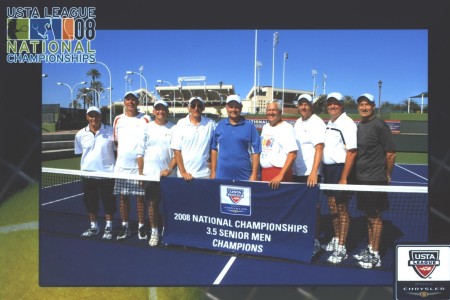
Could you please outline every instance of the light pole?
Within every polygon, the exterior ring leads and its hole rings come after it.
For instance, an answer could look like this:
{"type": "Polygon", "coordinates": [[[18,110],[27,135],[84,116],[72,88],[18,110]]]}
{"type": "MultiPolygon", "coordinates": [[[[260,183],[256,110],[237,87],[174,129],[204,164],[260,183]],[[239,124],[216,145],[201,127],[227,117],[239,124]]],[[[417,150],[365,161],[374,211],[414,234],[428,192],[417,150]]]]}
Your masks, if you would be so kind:
{"type": "Polygon", "coordinates": [[[275,48],[279,41],[279,36],[278,32],[275,32],[273,36],[273,57],[272,74],[272,101],[274,97],[274,74],[275,56],[275,48]]]}
{"type": "MultiPolygon", "coordinates": [[[[176,102],[175,95],[175,89],[173,89],[173,115],[175,118],[175,102],[176,104],[175,100],[176,102]]],[[[169,82],[164,80],[159,80],[159,79],[155,82],[159,83],[163,83],[164,82],[168,84],[173,87],[174,87],[172,83],[169,82]]]]}
{"type": "Polygon", "coordinates": [[[315,79],[317,74],[318,74],[317,70],[313,69],[312,70],[313,84],[312,97],[314,102],[315,94],[315,79]]]}
{"type": "MultiPolygon", "coordinates": [[[[103,91],[98,92],[96,89],[92,88],[90,88],[86,89],[92,91],[96,92],[96,93],[98,97],[98,107],[100,110],[100,105],[101,93],[102,93],[107,90],[108,90],[112,90],[111,89],[109,86],[108,88],[101,90],[103,91]]],[[[111,91],[110,91],[110,95],[111,95],[111,91]]],[[[111,110],[110,113],[111,115],[111,110]]]]}
{"type": "Polygon", "coordinates": [[[73,92],[74,88],[78,85],[86,84],[88,82],[84,81],[80,81],[82,82],[77,83],[71,87],[69,84],[62,82],[57,82],[57,85],[65,86],[69,88],[71,97],[71,102],[73,99],[73,92]]]}
{"type": "Polygon", "coordinates": [[[48,77],[48,75],[44,73],[42,73],[42,77],[45,78],[43,77],[48,77]]]}
{"type": "Polygon", "coordinates": [[[379,92],[378,107],[378,116],[380,116],[381,110],[381,94],[382,82],[380,79],[378,82],[379,92]]]}
{"type": "MultiPolygon", "coordinates": [[[[82,82],[77,83],[71,87],[69,84],[62,82],[57,82],[57,85],[65,86],[69,88],[71,96],[71,100],[70,100],[72,104],[73,98],[73,92],[74,88],[78,85],[86,84],[88,82],[84,81],[80,81],[82,82]]],[[[72,107],[72,123],[73,121],[73,116],[74,110],[72,107]]]]}
{"type": "MultiPolygon", "coordinates": [[[[112,79],[110,70],[106,64],[102,62],[98,61],[94,62],[89,64],[95,64],[97,63],[102,65],[107,69],[109,76],[109,87],[110,91],[109,96],[109,102],[110,110],[109,108],[110,120],[110,126],[112,123],[112,113],[111,109],[112,103],[112,79]]],[[[99,104],[100,107],[100,102],[99,104]]],[[[100,101],[100,97],[99,100],[100,101]]]]}
{"type": "Polygon", "coordinates": [[[283,62],[283,85],[282,102],[282,111],[283,113],[284,105],[284,96],[285,90],[284,92],[285,86],[284,87],[285,77],[285,63],[288,58],[288,52],[286,52],[284,53],[283,62]]]}
{"type": "Polygon", "coordinates": [[[147,116],[148,112],[148,107],[147,92],[148,94],[147,82],[144,76],[141,74],[137,72],[130,71],[126,71],[126,74],[134,74],[138,75],[144,80],[145,84],[145,90],[146,88],[145,97],[145,103],[146,111],[145,113],[147,116]]]}
{"type": "Polygon", "coordinates": [[[324,72],[323,75],[323,95],[327,94],[326,93],[326,82],[327,76],[324,72]]]}

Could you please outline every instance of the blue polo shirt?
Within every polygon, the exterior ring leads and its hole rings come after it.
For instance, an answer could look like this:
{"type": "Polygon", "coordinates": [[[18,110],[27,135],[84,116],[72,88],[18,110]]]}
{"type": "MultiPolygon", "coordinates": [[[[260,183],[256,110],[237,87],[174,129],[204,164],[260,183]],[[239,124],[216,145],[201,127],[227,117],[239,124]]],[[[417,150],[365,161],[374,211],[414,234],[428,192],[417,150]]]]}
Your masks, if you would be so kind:
{"type": "Polygon", "coordinates": [[[219,122],[214,132],[211,147],[212,150],[218,151],[216,175],[216,178],[223,179],[248,180],[252,172],[251,154],[261,154],[261,144],[259,135],[255,126],[251,121],[242,118],[240,122],[234,125],[231,124],[228,118],[219,122]]]}

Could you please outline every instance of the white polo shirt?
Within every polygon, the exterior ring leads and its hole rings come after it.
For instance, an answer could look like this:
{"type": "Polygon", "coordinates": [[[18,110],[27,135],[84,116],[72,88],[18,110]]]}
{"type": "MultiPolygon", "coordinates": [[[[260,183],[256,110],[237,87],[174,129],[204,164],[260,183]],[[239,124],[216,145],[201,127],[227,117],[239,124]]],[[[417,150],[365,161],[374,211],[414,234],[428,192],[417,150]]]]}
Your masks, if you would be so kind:
{"type": "Polygon", "coordinates": [[[357,149],[357,127],[354,121],[343,112],[335,121],[336,122],[328,121],[326,128],[323,161],[326,164],[345,163],[346,155],[347,150],[357,149]]]}
{"type": "Polygon", "coordinates": [[[77,132],[74,143],[74,150],[75,154],[82,154],[80,166],[82,171],[105,172],[113,172],[115,163],[115,157],[114,152],[116,148],[113,135],[113,128],[109,125],[101,124],[100,128],[95,135],[90,129],[89,125],[77,132]]]}
{"type": "MultiPolygon", "coordinates": [[[[326,124],[322,119],[315,114],[313,114],[306,120],[299,118],[294,125],[294,129],[296,141],[299,148],[296,159],[293,165],[293,174],[299,176],[306,176],[311,173],[314,161],[315,151],[315,147],[317,144],[324,143],[325,139],[326,124]]],[[[318,174],[322,174],[320,165],[319,167],[318,174]]]]}
{"type": "Polygon", "coordinates": [[[143,174],[147,176],[152,180],[156,181],[160,181],[160,175],[161,171],[168,168],[171,160],[173,157],[173,151],[170,147],[174,125],[171,121],[163,125],[159,125],[153,121],[144,126],[144,130],[142,136],[139,141],[137,151],[137,157],[144,157],[143,174]]]}
{"type": "Polygon", "coordinates": [[[122,169],[138,169],[137,160],[137,148],[139,139],[142,135],[143,128],[149,121],[142,112],[137,115],[138,116],[130,117],[123,114],[116,117],[114,121],[114,134],[115,140],[118,144],[116,166],[122,169]]]}
{"type": "MultiPolygon", "coordinates": [[[[180,150],[182,155],[184,166],[187,172],[191,174],[194,178],[207,177],[210,175],[210,169],[208,165],[208,161],[210,157],[210,147],[214,130],[216,126],[216,123],[208,117],[202,116],[199,125],[195,125],[190,122],[189,115],[184,118],[179,120],[173,133],[173,137],[170,147],[175,150],[180,150]]],[[[178,168],[177,175],[181,178],[181,174],[178,168]]]]}
{"type": "Polygon", "coordinates": [[[264,124],[261,134],[262,151],[260,157],[260,164],[262,168],[276,167],[281,168],[283,167],[289,153],[293,151],[297,151],[298,147],[295,140],[295,136],[293,126],[285,121],[283,121],[276,126],[272,126],[268,123],[264,124]]]}

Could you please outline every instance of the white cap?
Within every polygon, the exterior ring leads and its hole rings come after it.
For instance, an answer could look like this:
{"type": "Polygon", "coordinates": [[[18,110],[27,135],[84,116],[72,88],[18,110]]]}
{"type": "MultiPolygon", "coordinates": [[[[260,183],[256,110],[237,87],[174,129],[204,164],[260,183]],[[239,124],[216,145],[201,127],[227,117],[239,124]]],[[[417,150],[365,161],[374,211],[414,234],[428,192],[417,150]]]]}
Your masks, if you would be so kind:
{"type": "Polygon", "coordinates": [[[126,98],[130,95],[132,95],[136,98],[139,99],[139,93],[133,91],[129,91],[125,93],[124,98],[126,98]]]}
{"type": "Polygon", "coordinates": [[[232,101],[235,101],[240,104],[242,103],[241,99],[239,95],[229,95],[226,100],[226,103],[228,103],[232,101]]]}
{"type": "Polygon", "coordinates": [[[197,96],[195,97],[191,97],[189,100],[189,104],[191,104],[194,100],[198,100],[199,101],[203,104],[205,103],[203,99],[201,97],[197,96]]]}
{"type": "Polygon", "coordinates": [[[159,100],[155,101],[155,102],[153,106],[155,107],[160,104],[166,107],[168,107],[168,105],[166,101],[162,100],[159,100]]]}
{"type": "Polygon", "coordinates": [[[357,98],[357,101],[358,103],[364,99],[368,100],[371,104],[375,105],[374,96],[368,93],[365,93],[361,95],[357,98]]]}
{"type": "Polygon", "coordinates": [[[301,94],[298,98],[298,104],[300,104],[301,100],[307,100],[311,105],[312,101],[312,96],[308,94],[301,94]]]}
{"type": "Polygon", "coordinates": [[[95,106],[92,106],[88,108],[86,112],[86,114],[89,114],[90,112],[94,112],[92,111],[99,113],[97,114],[101,114],[101,113],[100,109],[95,106]]]}
{"type": "Polygon", "coordinates": [[[343,100],[343,95],[341,93],[337,92],[335,92],[328,94],[328,95],[326,99],[327,101],[332,98],[336,99],[337,100],[342,102],[343,100]]]}

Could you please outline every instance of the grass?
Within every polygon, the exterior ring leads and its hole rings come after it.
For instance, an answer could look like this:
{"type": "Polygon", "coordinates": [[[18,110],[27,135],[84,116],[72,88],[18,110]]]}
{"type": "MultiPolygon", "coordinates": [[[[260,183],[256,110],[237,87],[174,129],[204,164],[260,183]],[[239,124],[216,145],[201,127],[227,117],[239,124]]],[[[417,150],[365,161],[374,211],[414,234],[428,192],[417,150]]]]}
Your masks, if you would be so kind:
{"type": "Polygon", "coordinates": [[[402,152],[397,152],[396,155],[396,163],[399,164],[428,164],[428,153],[422,153],[402,152]]]}

